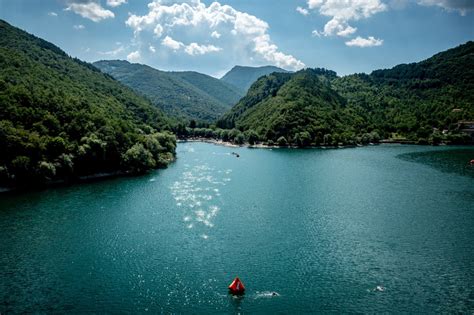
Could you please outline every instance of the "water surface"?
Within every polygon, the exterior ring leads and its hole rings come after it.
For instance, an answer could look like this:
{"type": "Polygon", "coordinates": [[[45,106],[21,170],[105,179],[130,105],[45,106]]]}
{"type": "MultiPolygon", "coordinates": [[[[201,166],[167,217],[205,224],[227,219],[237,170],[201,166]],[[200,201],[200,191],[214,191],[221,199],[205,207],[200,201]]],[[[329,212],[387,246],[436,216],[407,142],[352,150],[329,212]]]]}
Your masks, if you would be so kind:
{"type": "Polygon", "coordinates": [[[204,313],[393,312],[431,313],[436,312],[474,312],[474,175],[466,162],[474,157],[474,149],[466,147],[433,147],[388,145],[340,150],[310,150],[229,148],[200,143],[183,143],[178,146],[178,160],[168,168],[142,177],[126,178],[30,193],[0,197],[0,312],[102,312],[204,313]],[[228,296],[226,287],[237,274],[248,288],[245,297],[238,299],[228,296]],[[232,151],[239,152],[240,158],[230,155],[232,151]],[[374,290],[379,285],[384,291],[374,290]],[[271,297],[274,290],[279,296],[271,297]]]}

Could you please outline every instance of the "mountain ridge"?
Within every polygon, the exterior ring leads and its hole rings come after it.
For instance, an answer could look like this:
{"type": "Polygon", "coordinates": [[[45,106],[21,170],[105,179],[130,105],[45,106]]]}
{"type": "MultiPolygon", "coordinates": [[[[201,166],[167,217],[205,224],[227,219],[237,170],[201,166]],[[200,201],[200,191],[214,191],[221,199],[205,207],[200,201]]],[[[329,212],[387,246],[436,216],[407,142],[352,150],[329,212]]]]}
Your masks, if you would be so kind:
{"type": "Polygon", "coordinates": [[[226,82],[235,86],[245,93],[246,93],[252,84],[259,78],[266,75],[276,72],[288,73],[291,72],[278,67],[269,65],[257,67],[245,66],[236,65],[223,76],[222,76],[220,80],[226,82]]]}
{"type": "Polygon", "coordinates": [[[115,78],[151,100],[157,106],[169,114],[178,117],[189,120],[193,119],[208,122],[212,122],[225,112],[243,96],[241,92],[233,86],[207,75],[193,71],[171,72],[159,70],[147,65],[132,63],[122,60],[101,60],[93,63],[97,68],[115,78]]]}

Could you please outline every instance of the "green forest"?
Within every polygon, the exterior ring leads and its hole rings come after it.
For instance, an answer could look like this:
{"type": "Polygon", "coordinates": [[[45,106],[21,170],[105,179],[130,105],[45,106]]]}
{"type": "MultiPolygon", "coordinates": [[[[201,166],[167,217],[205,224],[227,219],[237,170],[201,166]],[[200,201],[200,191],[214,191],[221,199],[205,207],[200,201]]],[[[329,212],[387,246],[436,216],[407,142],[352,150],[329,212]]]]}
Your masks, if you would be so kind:
{"type": "MultiPolygon", "coordinates": [[[[247,95],[227,113],[217,121],[215,133],[218,138],[222,133],[222,129],[230,129],[237,138],[229,140],[235,142],[248,141],[249,135],[266,144],[301,146],[338,145],[349,145],[375,143],[382,139],[389,139],[421,144],[436,144],[443,142],[454,144],[470,143],[472,139],[458,130],[458,121],[474,119],[474,42],[469,42],[463,45],[438,54],[422,62],[397,66],[391,69],[375,71],[369,75],[361,74],[338,77],[335,72],[323,69],[307,69],[294,73],[275,73],[262,77],[252,85],[247,95]]],[[[211,134],[209,128],[191,129],[187,131],[192,135],[211,134]]]]}
{"type": "Polygon", "coordinates": [[[170,131],[176,122],[167,117],[147,100],[100,71],[92,65],[70,57],[54,45],[20,30],[0,20],[0,115],[0,186],[28,186],[57,181],[74,180],[82,176],[109,172],[140,173],[152,168],[164,166],[175,158],[176,138],[170,131]]]}
{"type": "Polygon", "coordinates": [[[132,64],[126,61],[116,60],[109,61],[98,61],[93,64],[104,72],[109,74],[124,84],[151,100],[153,104],[161,109],[166,113],[183,121],[187,121],[192,119],[208,123],[212,123],[231,108],[242,97],[244,93],[235,87],[227,83],[204,74],[189,71],[185,72],[169,72],[161,71],[145,65],[137,64],[132,64]]]}

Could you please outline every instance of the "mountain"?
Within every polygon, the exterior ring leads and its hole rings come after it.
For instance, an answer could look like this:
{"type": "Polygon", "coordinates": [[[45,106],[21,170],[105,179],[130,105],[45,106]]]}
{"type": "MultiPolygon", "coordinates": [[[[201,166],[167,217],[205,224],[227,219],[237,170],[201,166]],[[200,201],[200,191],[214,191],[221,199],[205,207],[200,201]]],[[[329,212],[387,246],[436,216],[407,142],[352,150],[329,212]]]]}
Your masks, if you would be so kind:
{"type": "Polygon", "coordinates": [[[240,66],[235,66],[221,78],[221,81],[228,83],[240,89],[245,94],[253,83],[259,78],[265,75],[275,72],[287,73],[289,71],[273,66],[254,67],[240,66]]]}
{"type": "Polygon", "coordinates": [[[150,99],[154,104],[169,114],[186,119],[191,119],[209,122],[215,121],[219,117],[235,104],[244,94],[236,88],[226,83],[207,75],[195,72],[169,72],[161,71],[145,65],[137,64],[132,64],[126,61],[114,60],[109,61],[98,61],[93,64],[102,71],[109,74],[126,85],[150,99]]]}
{"type": "Polygon", "coordinates": [[[458,120],[474,120],[474,42],[468,43],[438,54],[422,62],[402,65],[389,69],[375,71],[370,74],[355,74],[339,78],[334,72],[322,69],[308,69],[293,73],[275,73],[261,78],[251,86],[246,96],[217,122],[218,127],[256,133],[262,141],[285,142],[297,145],[368,142],[380,138],[398,138],[426,143],[430,141],[435,143],[445,136],[451,143],[461,143],[469,141],[466,136],[458,133],[458,120]],[[442,134],[440,130],[447,130],[447,136],[442,134]]]}
{"type": "Polygon", "coordinates": [[[174,136],[166,131],[174,123],[148,101],[106,74],[102,73],[92,65],[70,57],[55,45],[27,33],[0,19],[0,115],[0,145],[2,152],[0,156],[0,186],[35,185],[41,183],[76,178],[80,176],[111,172],[143,172],[150,168],[166,165],[174,156],[176,141],[174,136]]]}

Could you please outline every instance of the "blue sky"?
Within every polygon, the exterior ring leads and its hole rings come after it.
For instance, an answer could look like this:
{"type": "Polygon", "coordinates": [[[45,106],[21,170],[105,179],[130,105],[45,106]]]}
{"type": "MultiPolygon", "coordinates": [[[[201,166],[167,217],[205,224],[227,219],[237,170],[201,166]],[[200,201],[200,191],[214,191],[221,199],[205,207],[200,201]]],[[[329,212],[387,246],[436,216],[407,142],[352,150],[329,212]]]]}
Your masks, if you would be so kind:
{"type": "Polygon", "coordinates": [[[222,0],[218,1],[196,0],[175,1],[164,0],[0,0],[0,18],[18,27],[54,43],[71,55],[90,62],[105,59],[122,59],[145,64],[164,70],[193,70],[219,77],[235,65],[257,66],[270,64],[293,70],[305,67],[322,67],[334,70],[342,75],[391,67],[397,64],[420,61],[436,53],[474,39],[474,0],[222,0]]]}

